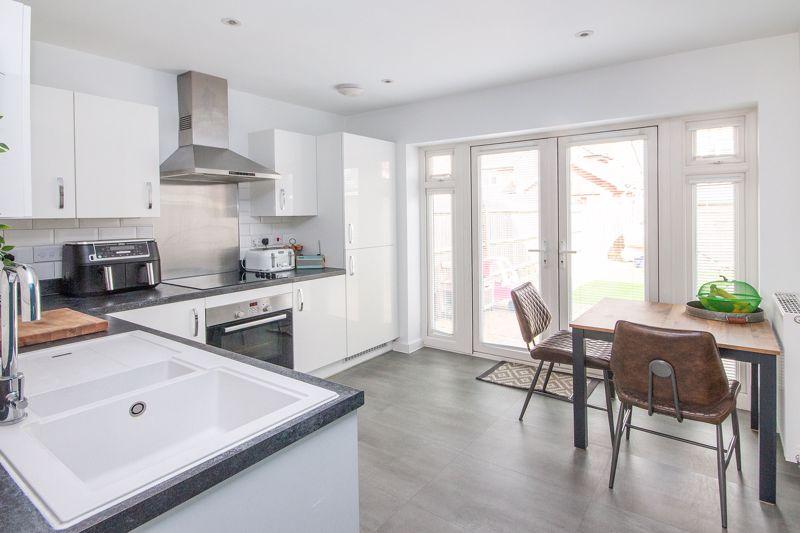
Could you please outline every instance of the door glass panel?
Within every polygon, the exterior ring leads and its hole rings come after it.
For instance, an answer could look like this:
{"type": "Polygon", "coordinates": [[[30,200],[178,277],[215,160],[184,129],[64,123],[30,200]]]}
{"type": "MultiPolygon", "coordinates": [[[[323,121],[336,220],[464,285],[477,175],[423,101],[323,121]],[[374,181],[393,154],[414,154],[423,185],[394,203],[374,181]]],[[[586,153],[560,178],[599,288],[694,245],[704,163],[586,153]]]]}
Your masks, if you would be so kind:
{"type": "Polygon", "coordinates": [[[562,240],[562,259],[568,267],[568,295],[570,314],[572,320],[605,297],[644,300],[645,294],[645,146],[643,138],[571,146],[568,150],[567,166],[569,175],[567,204],[569,212],[567,240],[562,240]]]}
{"type": "Polygon", "coordinates": [[[432,192],[428,198],[429,213],[428,218],[430,237],[429,241],[430,267],[430,296],[431,308],[429,326],[432,333],[448,335],[452,335],[454,331],[453,269],[454,265],[453,231],[453,194],[450,190],[446,192],[432,192]]]}
{"type": "Polygon", "coordinates": [[[540,249],[540,191],[539,150],[527,148],[513,151],[498,151],[479,155],[477,165],[480,188],[479,305],[480,339],[482,343],[513,347],[524,347],[514,312],[510,294],[511,290],[526,281],[531,281],[539,290],[540,284],[539,254],[533,250],[540,249]]]}
{"type": "Polygon", "coordinates": [[[694,234],[695,258],[694,287],[695,292],[701,284],[715,280],[719,280],[721,275],[731,279],[737,278],[736,265],[736,224],[736,183],[723,181],[708,181],[694,184],[694,234]]]}

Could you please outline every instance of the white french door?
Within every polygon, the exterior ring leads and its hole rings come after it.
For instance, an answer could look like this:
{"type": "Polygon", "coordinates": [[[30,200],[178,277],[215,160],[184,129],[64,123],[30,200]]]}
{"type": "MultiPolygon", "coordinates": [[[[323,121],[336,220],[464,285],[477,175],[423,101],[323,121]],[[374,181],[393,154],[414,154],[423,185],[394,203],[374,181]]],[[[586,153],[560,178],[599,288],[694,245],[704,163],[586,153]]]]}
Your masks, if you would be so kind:
{"type": "Polygon", "coordinates": [[[501,357],[530,360],[521,338],[510,295],[511,290],[527,281],[532,282],[546,302],[553,316],[547,335],[559,329],[568,329],[569,321],[605,297],[657,300],[658,286],[657,243],[657,186],[656,131],[655,127],[564,137],[477,146],[471,148],[473,332],[473,351],[501,357]]]}

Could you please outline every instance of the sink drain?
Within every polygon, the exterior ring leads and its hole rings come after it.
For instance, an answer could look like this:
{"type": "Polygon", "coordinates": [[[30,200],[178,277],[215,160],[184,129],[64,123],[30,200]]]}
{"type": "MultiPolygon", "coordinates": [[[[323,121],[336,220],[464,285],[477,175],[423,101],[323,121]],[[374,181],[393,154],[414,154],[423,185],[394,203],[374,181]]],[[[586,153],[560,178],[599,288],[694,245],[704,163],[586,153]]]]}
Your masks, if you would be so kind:
{"type": "Polygon", "coordinates": [[[131,416],[136,417],[140,416],[145,412],[146,408],[146,402],[138,401],[131,405],[129,412],[131,416]]]}

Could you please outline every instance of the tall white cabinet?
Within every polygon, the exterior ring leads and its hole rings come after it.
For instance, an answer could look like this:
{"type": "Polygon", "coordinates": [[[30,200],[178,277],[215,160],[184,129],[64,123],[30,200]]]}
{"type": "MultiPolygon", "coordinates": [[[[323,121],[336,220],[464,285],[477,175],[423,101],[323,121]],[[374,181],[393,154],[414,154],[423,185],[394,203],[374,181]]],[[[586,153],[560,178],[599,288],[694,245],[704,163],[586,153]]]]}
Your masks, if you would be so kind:
{"type": "Polygon", "coordinates": [[[15,218],[27,217],[31,215],[31,207],[30,103],[29,99],[30,77],[30,7],[11,0],[0,0],[0,117],[0,190],[0,217],[15,218]]]}
{"type": "Polygon", "coordinates": [[[348,271],[345,277],[347,314],[347,353],[351,356],[374,348],[395,339],[398,335],[397,318],[396,219],[395,143],[344,133],[335,133],[317,137],[317,168],[319,195],[319,214],[315,228],[326,247],[325,252],[329,265],[343,267],[348,271]]]}

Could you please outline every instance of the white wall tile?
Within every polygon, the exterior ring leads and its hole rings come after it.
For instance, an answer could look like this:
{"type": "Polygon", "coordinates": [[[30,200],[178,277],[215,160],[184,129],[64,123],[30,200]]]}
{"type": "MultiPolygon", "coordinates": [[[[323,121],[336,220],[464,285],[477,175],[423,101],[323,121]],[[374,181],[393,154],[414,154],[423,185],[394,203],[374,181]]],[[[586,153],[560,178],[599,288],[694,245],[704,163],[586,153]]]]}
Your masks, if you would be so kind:
{"type": "Polygon", "coordinates": [[[33,262],[46,262],[61,261],[62,257],[62,250],[63,246],[60,244],[47,246],[38,246],[33,248],[33,262]]]}
{"type": "Polygon", "coordinates": [[[239,232],[240,236],[249,236],[251,232],[251,226],[248,224],[244,224],[240,223],[239,228],[239,232]]]}
{"type": "Polygon", "coordinates": [[[93,228],[116,227],[121,226],[120,219],[116,218],[108,219],[102,219],[98,218],[96,219],[80,219],[79,224],[81,228],[93,228]]]}
{"type": "Polygon", "coordinates": [[[40,280],[53,279],[57,276],[56,275],[55,262],[45,262],[41,263],[35,263],[32,265],[38,276],[40,280]]]}
{"type": "Polygon", "coordinates": [[[45,229],[68,228],[75,228],[79,227],[78,220],[76,219],[33,219],[33,229],[45,229]]]}
{"type": "Polygon", "coordinates": [[[99,238],[104,240],[113,239],[132,239],[137,237],[137,227],[118,227],[114,228],[99,228],[99,238]]]}
{"type": "Polygon", "coordinates": [[[154,238],[154,231],[152,226],[136,226],[136,234],[137,238],[154,238]]]}
{"type": "Polygon", "coordinates": [[[32,229],[32,219],[0,219],[0,224],[4,224],[14,229],[32,229]]]}
{"type": "Polygon", "coordinates": [[[59,242],[93,240],[98,240],[98,228],[78,228],[76,229],[55,229],[55,242],[59,242]]]}
{"type": "Polygon", "coordinates": [[[62,266],[62,262],[60,261],[54,263],[54,278],[60,278],[64,275],[62,273],[63,271],[62,266]]]}
{"type": "Polygon", "coordinates": [[[31,263],[34,261],[33,248],[31,247],[15,247],[10,253],[15,256],[15,261],[22,263],[31,263]]]}
{"type": "Polygon", "coordinates": [[[153,226],[153,218],[124,218],[119,220],[121,226],[153,226]]]}
{"type": "Polygon", "coordinates": [[[54,244],[54,235],[53,230],[47,229],[34,230],[32,229],[20,229],[18,230],[5,230],[4,234],[7,244],[18,246],[29,246],[54,244]]]}

